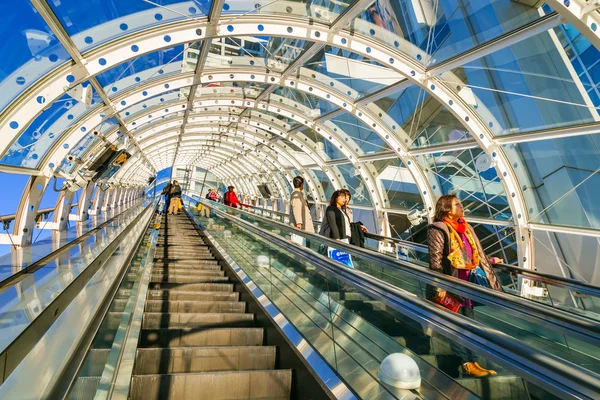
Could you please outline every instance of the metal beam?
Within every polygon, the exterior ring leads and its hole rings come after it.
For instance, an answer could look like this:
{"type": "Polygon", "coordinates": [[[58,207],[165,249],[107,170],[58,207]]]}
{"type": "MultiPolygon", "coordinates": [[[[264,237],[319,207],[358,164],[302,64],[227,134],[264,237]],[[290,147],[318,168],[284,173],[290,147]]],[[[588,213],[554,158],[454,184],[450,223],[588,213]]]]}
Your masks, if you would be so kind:
{"type": "Polygon", "coordinates": [[[499,145],[523,143],[544,140],[559,139],[576,136],[589,135],[595,135],[600,133],[600,123],[597,122],[593,123],[585,124],[568,127],[543,130],[525,133],[507,135],[505,136],[499,136],[494,139],[499,145]]]}
{"type": "MultiPolygon", "coordinates": [[[[31,0],[32,4],[57,38],[61,44],[76,63],[86,69],[87,62],[79,51],[51,8],[45,0],[31,0]]],[[[89,78],[89,82],[101,98],[105,105],[109,106],[113,111],[115,117],[123,130],[135,144],[134,136],[126,129],[126,126],[103,88],[98,81],[96,77],[89,78]]],[[[142,152],[142,156],[148,160],[142,152]]]]}

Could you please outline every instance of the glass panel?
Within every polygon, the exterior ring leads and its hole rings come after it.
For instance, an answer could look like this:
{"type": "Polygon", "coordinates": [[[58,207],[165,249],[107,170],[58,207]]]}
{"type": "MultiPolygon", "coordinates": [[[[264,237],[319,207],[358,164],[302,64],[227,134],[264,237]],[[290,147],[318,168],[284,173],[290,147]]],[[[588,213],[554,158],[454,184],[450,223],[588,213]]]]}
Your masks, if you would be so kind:
{"type": "Polygon", "coordinates": [[[512,218],[502,183],[491,163],[491,158],[478,148],[474,149],[452,152],[446,152],[416,157],[419,166],[424,170],[430,171],[433,175],[429,178],[431,184],[440,188],[443,194],[453,193],[459,197],[465,209],[466,216],[488,217],[496,219],[507,220],[512,218]]]}
{"type": "Polygon", "coordinates": [[[402,80],[403,76],[389,68],[382,66],[378,63],[363,56],[331,46],[327,46],[319,52],[300,69],[301,76],[318,82],[343,95],[356,99],[375,92],[378,90],[402,80]]]}
{"type": "Polygon", "coordinates": [[[361,205],[372,205],[371,198],[372,193],[369,193],[369,189],[365,184],[358,170],[351,164],[345,164],[333,167],[332,168],[332,172],[336,173],[340,181],[343,185],[343,187],[349,190],[351,194],[351,198],[350,205],[354,204],[361,205]]]}
{"type": "Polygon", "coordinates": [[[320,155],[324,160],[338,160],[342,159],[347,160],[345,156],[336,146],[332,145],[330,141],[325,139],[323,136],[311,129],[307,129],[301,132],[309,139],[316,143],[317,147],[316,153],[320,155]]]}
{"type": "Polygon", "coordinates": [[[378,100],[368,105],[368,109],[374,113],[381,115],[385,125],[391,130],[403,135],[402,130],[410,138],[411,148],[419,148],[442,144],[468,141],[472,140],[471,135],[464,128],[461,122],[457,120],[451,112],[423,89],[413,84],[392,95],[378,100]]]}
{"type": "Polygon", "coordinates": [[[70,127],[84,116],[94,113],[99,107],[102,101],[93,89],[89,87],[93,94],[92,101],[92,107],[88,109],[85,105],[75,100],[67,94],[64,95],[39,115],[33,122],[11,147],[4,157],[0,161],[1,164],[27,167],[36,169],[48,150],[70,127]]]}
{"type": "Polygon", "coordinates": [[[38,79],[64,62],[71,59],[69,55],[31,4],[25,1],[19,1],[1,0],[0,5],[2,12],[0,35],[2,39],[0,46],[0,54],[2,54],[2,62],[0,66],[0,111],[4,110],[6,106],[38,79]]]}
{"type": "Polygon", "coordinates": [[[352,114],[346,113],[329,120],[325,125],[332,128],[335,132],[342,131],[352,139],[355,143],[351,144],[348,139],[347,142],[353,146],[352,150],[362,155],[391,151],[391,149],[380,136],[352,114]]]}
{"type": "Polygon", "coordinates": [[[83,8],[79,0],[62,0],[48,2],[80,51],[88,50],[110,40],[148,27],[183,19],[199,18],[207,14],[211,2],[192,2],[188,0],[155,0],[151,2],[139,1],[105,0],[98,2],[92,2],[83,8]]]}
{"type": "Polygon", "coordinates": [[[451,78],[463,98],[490,128],[495,135],[505,135],[513,133],[554,128],[596,121],[599,119],[598,110],[594,108],[585,91],[580,89],[581,82],[579,77],[573,73],[570,63],[562,58],[563,48],[552,43],[548,33],[544,32],[534,37],[470,63],[454,71],[455,76],[451,78]]]}
{"type": "MultiPolygon", "coordinates": [[[[411,174],[401,160],[395,158],[393,159],[376,161],[372,162],[379,174],[378,178],[383,187],[383,191],[387,194],[388,200],[386,207],[403,210],[422,209],[423,205],[422,198],[411,174]]],[[[401,228],[399,224],[397,228],[399,233],[401,228]]],[[[402,232],[406,229],[402,226],[402,232]]]]}
{"type": "Polygon", "coordinates": [[[151,80],[182,72],[181,62],[183,59],[184,46],[180,45],[165,49],[159,50],[155,52],[149,53],[114,67],[102,73],[97,76],[98,80],[108,94],[112,96],[118,93],[131,88],[137,86],[142,82],[146,83],[151,80]]]}
{"type": "Polygon", "coordinates": [[[323,189],[324,194],[325,192],[325,198],[329,200],[334,192],[334,188],[326,174],[322,170],[318,169],[312,169],[311,171],[318,180],[318,181],[323,189]]]}
{"type": "Polygon", "coordinates": [[[531,222],[564,225],[600,229],[600,208],[597,200],[600,195],[600,139],[596,136],[579,136],[568,138],[538,141],[505,146],[506,152],[518,174],[519,182],[527,196],[531,222]]]}
{"type": "Polygon", "coordinates": [[[333,1],[323,0],[319,0],[303,2],[289,1],[284,2],[274,1],[268,1],[264,3],[254,2],[246,2],[238,0],[227,0],[223,7],[222,14],[245,14],[250,15],[273,14],[281,14],[285,16],[298,17],[304,17],[324,23],[331,23],[353,2],[350,0],[333,1]]]}
{"type": "Polygon", "coordinates": [[[131,105],[118,114],[124,119],[135,119],[139,114],[143,114],[148,109],[152,109],[156,107],[169,107],[172,103],[177,102],[182,100],[182,96],[180,90],[173,90],[148,98],[141,102],[131,105]]]}
{"type": "Polygon", "coordinates": [[[300,107],[308,108],[308,116],[314,118],[318,117],[332,111],[337,108],[337,106],[316,96],[309,93],[300,91],[287,87],[278,87],[269,98],[274,104],[275,102],[286,103],[293,107],[297,107],[302,110],[300,107]],[[294,103],[297,103],[301,106],[299,107],[294,103]]]}
{"type": "Polygon", "coordinates": [[[411,51],[419,61],[426,57],[422,53],[433,55],[429,62],[425,61],[429,65],[440,62],[539,18],[539,13],[535,8],[521,3],[502,0],[482,0],[474,2],[441,1],[441,2],[405,0],[393,2],[380,0],[373,3],[352,24],[353,28],[369,36],[395,47],[405,46],[402,41],[406,40],[415,46],[411,51]]]}

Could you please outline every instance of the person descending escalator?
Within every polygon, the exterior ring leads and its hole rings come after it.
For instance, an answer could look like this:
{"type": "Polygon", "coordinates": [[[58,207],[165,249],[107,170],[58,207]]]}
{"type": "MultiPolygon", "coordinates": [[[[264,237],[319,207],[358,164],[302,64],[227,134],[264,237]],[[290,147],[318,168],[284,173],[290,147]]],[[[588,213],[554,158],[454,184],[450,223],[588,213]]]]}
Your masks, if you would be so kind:
{"type": "Polygon", "coordinates": [[[350,223],[350,231],[349,240],[351,244],[361,247],[365,247],[365,234],[368,233],[368,229],[359,221],[355,222],[352,209],[348,205],[351,199],[351,192],[347,189],[340,189],[346,200],[344,205],[342,206],[342,210],[346,215],[350,223]]]}
{"type": "Polygon", "coordinates": [[[177,215],[181,205],[181,199],[182,191],[178,181],[175,180],[170,190],[170,202],[168,212],[168,214],[173,215],[177,215]]]}
{"type": "MultiPolygon", "coordinates": [[[[487,256],[484,251],[474,230],[464,218],[464,209],[459,199],[454,195],[445,195],[440,197],[436,204],[434,221],[428,228],[429,265],[432,270],[453,276],[459,279],[488,287],[497,291],[503,291],[501,284],[493,269],[492,264],[504,263],[502,259],[487,256]]],[[[432,286],[427,287],[427,298],[468,318],[474,319],[473,303],[470,299],[466,299],[432,286]]],[[[454,353],[461,358],[461,367],[464,375],[483,377],[496,374],[495,371],[482,368],[478,361],[478,356],[468,349],[455,343],[451,343],[454,353]]]]}
{"type": "Polygon", "coordinates": [[[224,204],[227,206],[234,207],[232,208],[237,208],[240,203],[240,202],[234,190],[234,186],[230,186],[229,185],[228,190],[225,194],[224,199],[224,204]]]}

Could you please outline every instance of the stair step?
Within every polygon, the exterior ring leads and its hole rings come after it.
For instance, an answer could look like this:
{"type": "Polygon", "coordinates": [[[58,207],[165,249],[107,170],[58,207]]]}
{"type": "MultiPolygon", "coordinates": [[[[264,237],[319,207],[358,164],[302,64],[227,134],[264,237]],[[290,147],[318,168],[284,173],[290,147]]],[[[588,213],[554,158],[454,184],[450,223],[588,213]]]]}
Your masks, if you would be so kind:
{"type": "Polygon", "coordinates": [[[133,377],[130,393],[130,400],[176,399],[181,400],[191,399],[196,400],[206,399],[211,400],[237,399],[286,400],[290,398],[292,374],[292,370],[269,370],[267,371],[244,371],[208,372],[185,374],[144,375],[133,377]]]}
{"type": "Polygon", "coordinates": [[[138,348],[195,347],[226,346],[258,346],[262,345],[264,332],[263,328],[212,328],[184,329],[142,329],[138,348]]]}
{"type": "Polygon", "coordinates": [[[214,283],[224,283],[229,282],[229,278],[224,276],[196,276],[174,275],[158,275],[152,274],[150,278],[151,284],[156,282],[179,283],[214,283]]]}
{"type": "Polygon", "coordinates": [[[101,378],[101,376],[95,376],[91,377],[79,377],[75,382],[69,394],[69,400],[86,400],[93,399],[97,391],[101,378]]]}
{"type": "Polygon", "coordinates": [[[146,374],[163,374],[220,371],[267,370],[275,368],[276,346],[254,346],[250,347],[234,346],[226,347],[190,347],[154,349],[150,348],[144,349],[138,349],[133,374],[137,375],[146,374]]]}
{"type": "Polygon", "coordinates": [[[182,291],[158,290],[149,290],[148,293],[147,300],[162,300],[185,301],[238,301],[240,296],[238,292],[214,292],[188,291],[190,292],[182,291]]]}
{"type": "Polygon", "coordinates": [[[225,326],[232,326],[244,327],[253,324],[254,320],[254,314],[248,313],[172,313],[168,314],[164,313],[153,313],[145,312],[142,321],[142,329],[177,328],[192,328],[209,327],[218,325],[225,326]]]}
{"type": "MultiPolygon", "coordinates": [[[[211,266],[218,265],[218,261],[214,259],[196,260],[188,260],[175,262],[171,262],[166,264],[169,268],[173,267],[182,268],[192,268],[198,266],[211,266]]],[[[161,268],[162,263],[156,263],[152,266],[155,268],[161,268]]]]}
{"type": "Polygon", "coordinates": [[[197,277],[207,276],[222,277],[226,274],[223,270],[214,268],[210,269],[206,269],[192,268],[186,270],[165,268],[161,268],[159,273],[158,269],[153,269],[151,273],[154,276],[199,276],[197,277]]]}
{"type": "Polygon", "coordinates": [[[230,301],[186,301],[164,300],[146,300],[145,312],[162,313],[244,313],[246,309],[246,302],[230,301]]]}
{"type": "Polygon", "coordinates": [[[174,256],[165,258],[160,254],[155,254],[154,262],[157,263],[173,264],[174,263],[192,263],[196,261],[214,260],[214,256],[211,254],[201,255],[190,257],[178,257],[174,256]]]}
{"type": "Polygon", "coordinates": [[[170,273],[174,273],[187,274],[196,271],[222,271],[221,266],[217,264],[202,265],[190,266],[185,265],[181,266],[171,264],[167,266],[157,265],[152,268],[152,273],[159,274],[167,272],[170,273]]]}
{"type": "Polygon", "coordinates": [[[198,291],[221,292],[232,292],[234,288],[233,284],[229,283],[178,283],[158,282],[150,283],[149,288],[152,290],[157,290],[166,289],[170,291],[175,291],[194,292],[198,291]]]}

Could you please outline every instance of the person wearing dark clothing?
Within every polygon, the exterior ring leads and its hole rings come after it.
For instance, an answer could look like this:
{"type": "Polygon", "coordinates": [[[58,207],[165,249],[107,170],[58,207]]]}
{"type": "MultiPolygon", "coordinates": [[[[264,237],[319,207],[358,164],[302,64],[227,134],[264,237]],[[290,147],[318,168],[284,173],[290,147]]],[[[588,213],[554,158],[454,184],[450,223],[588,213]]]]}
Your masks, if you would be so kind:
{"type": "Polygon", "coordinates": [[[173,185],[171,186],[170,193],[170,201],[169,205],[168,214],[177,215],[180,207],[182,191],[178,181],[173,181],[173,185]]]}
{"type": "Polygon", "coordinates": [[[350,227],[350,221],[348,216],[342,209],[346,201],[345,195],[339,190],[333,193],[329,205],[326,209],[324,218],[319,233],[321,235],[336,240],[344,241],[345,243],[349,243],[349,237],[351,232],[350,227]]]}
{"type": "Polygon", "coordinates": [[[360,221],[354,222],[353,217],[353,211],[348,205],[351,199],[351,192],[347,189],[339,189],[346,198],[346,202],[342,208],[342,211],[346,214],[350,222],[350,235],[349,241],[350,243],[359,247],[365,247],[365,234],[369,231],[360,221]]]}
{"type": "Polygon", "coordinates": [[[239,199],[238,199],[236,194],[234,191],[234,186],[230,186],[229,185],[228,190],[225,194],[224,199],[224,204],[227,206],[234,207],[232,208],[237,208],[240,203],[239,199]]]}
{"type": "MultiPolygon", "coordinates": [[[[487,279],[490,289],[502,292],[502,287],[492,267],[496,263],[503,263],[502,259],[487,256],[474,230],[464,218],[464,209],[459,199],[453,195],[443,195],[437,202],[435,212],[434,221],[428,229],[429,265],[432,270],[452,276],[462,280],[469,281],[470,276],[476,268],[481,268],[487,279]]],[[[480,366],[477,361],[478,357],[471,351],[453,342],[451,344],[455,354],[461,358],[463,374],[478,377],[483,377],[497,374],[492,370],[488,370],[480,366]]],[[[446,296],[454,296],[441,289],[428,285],[427,290],[427,299],[443,301],[446,296]]],[[[468,318],[474,319],[473,305],[470,299],[461,299],[462,303],[457,311],[468,318]]]]}
{"type": "Polygon", "coordinates": [[[172,185],[172,183],[170,182],[163,187],[161,195],[162,194],[164,197],[165,204],[164,207],[164,211],[162,212],[166,213],[169,207],[170,203],[170,192],[172,185]]]}

